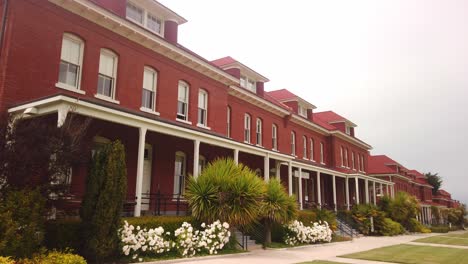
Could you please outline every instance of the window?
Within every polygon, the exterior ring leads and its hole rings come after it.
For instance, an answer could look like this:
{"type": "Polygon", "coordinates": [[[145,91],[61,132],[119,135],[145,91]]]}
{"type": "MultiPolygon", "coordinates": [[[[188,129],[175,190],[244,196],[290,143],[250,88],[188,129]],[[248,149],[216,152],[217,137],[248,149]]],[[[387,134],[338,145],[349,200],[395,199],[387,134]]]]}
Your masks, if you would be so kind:
{"type": "Polygon", "coordinates": [[[227,135],[230,139],[231,135],[231,109],[228,105],[227,110],[227,135]]]}
{"type": "Polygon", "coordinates": [[[306,159],[307,159],[307,140],[306,136],[303,136],[303,158],[306,159]]]}
{"type": "Polygon", "coordinates": [[[179,81],[178,88],[178,94],[177,115],[177,119],[181,120],[188,121],[188,112],[189,92],[189,85],[183,81],[179,81]]]}
{"type": "Polygon", "coordinates": [[[199,174],[201,173],[206,166],[206,158],[204,156],[200,155],[199,157],[198,170],[199,174]]]}
{"type": "Polygon", "coordinates": [[[351,135],[351,127],[350,126],[346,126],[346,134],[351,135]]]}
{"type": "Polygon", "coordinates": [[[365,156],[361,155],[361,169],[364,173],[365,170],[364,163],[364,157],[365,156]]]}
{"type": "Polygon", "coordinates": [[[355,156],[354,152],[352,152],[351,159],[352,165],[352,169],[355,170],[355,156]]]}
{"type": "Polygon", "coordinates": [[[258,118],[257,117],[256,124],[256,141],[257,145],[262,146],[262,120],[258,118]]]}
{"type": "Polygon", "coordinates": [[[278,128],[274,123],[272,126],[272,149],[274,150],[278,150],[278,140],[277,142],[278,136],[278,128]]]}
{"type": "Polygon", "coordinates": [[[151,68],[145,66],[144,71],[143,81],[142,100],[142,108],[147,109],[155,112],[156,85],[157,83],[157,72],[151,68]]]}
{"type": "Polygon", "coordinates": [[[162,33],[163,24],[161,19],[150,13],[146,10],[130,2],[127,2],[126,11],[126,18],[146,28],[155,33],[160,34],[162,33]]]}
{"type": "Polygon", "coordinates": [[[245,114],[244,121],[244,142],[249,143],[251,142],[251,118],[249,114],[245,114]]]}
{"type": "Polygon", "coordinates": [[[302,105],[299,104],[298,107],[298,114],[303,117],[307,118],[307,108],[302,105]]]}
{"type": "Polygon", "coordinates": [[[360,154],[357,154],[357,161],[358,167],[358,171],[361,171],[360,154]]]}
{"type": "Polygon", "coordinates": [[[320,162],[323,164],[325,164],[324,159],[324,146],[322,141],[320,144],[320,162]]]}
{"type": "Polygon", "coordinates": [[[345,157],[345,165],[348,169],[349,168],[348,157],[348,150],[346,147],[345,151],[344,155],[345,153],[344,159],[345,157]]]}
{"type": "Polygon", "coordinates": [[[296,154],[296,140],[295,133],[293,130],[291,133],[291,153],[294,157],[296,154]]]}
{"type": "Polygon", "coordinates": [[[314,139],[311,138],[310,143],[310,159],[313,161],[315,161],[314,152],[314,139]]]}
{"type": "Polygon", "coordinates": [[[200,91],[199,89],[198,102],[198,124],[207,127],[207,113],[208,99],[208,95],[206,91],[201,89],[200,91]]]}
{"type": "Polygon", "coordinates": [[[241,87],[246,89],[252,92],[256,93],[256,82],[253,80],[245,76],[241,76],[240,79],[240,85],[241,87]]]}
{"type": "Polygon", "coordinates": [[[62,41],[61,56],[59,71],[59,83],[66,85],[67,88],[75,89],[79,89],[80,87],[81,72],[83,55],[84,44],[82,40],[75,36],[70,34],[64,34],[62,41]]]}
{"type": "Polygon", "coordinates": [[[101,49],[100,58],[99,68],[98,85],[97,94],[114,99],[115,97],[115,90],[117,70],[117,62],[118,58],[114,53],[106,49],[101,49]]]}
{"type": "Polygon", "coordinates": [[[340,147],[340,153],[341,167],[344,167],[344,162],[343,151],[343,147],[340,147]]]}
{"type": "Polygon", "coordinates": [[[175,156],[175,160],[174,181],[174,195],[183,195],[185,190],[185,185],[186,165],[186,157],[185,153],[178,151],[175,156]]]}

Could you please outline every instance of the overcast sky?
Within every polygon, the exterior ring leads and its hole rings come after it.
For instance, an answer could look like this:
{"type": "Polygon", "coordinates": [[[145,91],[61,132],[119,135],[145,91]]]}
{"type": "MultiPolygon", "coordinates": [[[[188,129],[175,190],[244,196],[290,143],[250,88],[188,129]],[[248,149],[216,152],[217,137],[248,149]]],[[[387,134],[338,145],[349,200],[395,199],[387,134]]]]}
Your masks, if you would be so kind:
{"type": "Polygon", "coordinates": [[[240,0],[236,1],[202,0],[160,0],[167,6],[190,21],[179,28],[179,42],[209,60],[230,55],[271,80],[266,85],[266,91],[287,88],[318,107],[318,111],[332,110],[358,124],[357,136],[373,146],[372,154],[386,154],[408,168],[426,172],[438,172],[444,179],[443,188],[452,193],[453,198],[468,203],[468,142],[468,1],[442,0],[334,1],[330,0],[314,1],[295,0],[283,1],[240,0]]]}

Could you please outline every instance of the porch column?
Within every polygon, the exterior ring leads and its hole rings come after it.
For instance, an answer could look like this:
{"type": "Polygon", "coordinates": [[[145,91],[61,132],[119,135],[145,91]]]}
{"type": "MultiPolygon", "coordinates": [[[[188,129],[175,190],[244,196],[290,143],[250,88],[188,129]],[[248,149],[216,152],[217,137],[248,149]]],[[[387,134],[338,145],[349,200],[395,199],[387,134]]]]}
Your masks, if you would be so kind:
{"type": "Polygon", "coordinates": [[[334,209],[335,213],[337,210],[337,205],[336,188],[336,176],[334,175],[332,175],[332,179],[333,191],[333,195],[334,209]]]}
{"type": "Polygon", "coordinates": [[[299,190],[299,200],[300,210],[304,209],[303,208],[303,201],[302,184],[302,169],[303,168],[299,167],[299,182],[298,186],[299,190]]]}
{"type": "Polygon", "coordinates": [[[429,207],[429,225],[432,225],[432,209],[433,208],[429,207]]]}
{"type": "Polygon", "coordinates": [[[345,181],[346,202],[347,206],[347,210],[350,210],[350,204],[349,189],[349,179],[347,175],[345,181]]]}
{"type": "Polygon", "coordinates": [[[373,182],[373,202],[375,206],[376,204],[376,184],[374,180],[373,182]]]}
{"type": "Polygon", "coordinates": [[[196,178],[198,177],[199,173],[199,153],[200,141],[198,140],[194,140],[194,151],[193,168],[193,177],[196,178]]]}
{"type": "Polygon", "coordinates": [[[142,191],[143,177],[144,155],[145,144],[145,140],[147,129],[140,126],[139,131],[139,136],[138,151],[137,162],[136,189],[135,193],[136,197],[136,204],[134,210],[134,216],[138,218],[141,214],[141,207],[142,199],[141,195],[142,191]]]}
{"type": "Polygon", "coordinates": [[[390,185],[386,184],[386,195],[390,197],[391,196],[389,192],[389,186],[390,185]]]}
{"type": "Polygon", "coordinates": [[[366,177],[365,182],[365,201],[367,205],[369,202],[369,187],[368,180],[366,177]]]}
{"type": "Polygon", "coordinates": [[[383,195],[383,185],[384,184],[380,183],[380,188],[379,189],[380,193],[379,193],[382,197],[383,195]]]}
{"type": "Polygon", "coordinates": [[[394,198],[395,194],[394,184],[393,186],[392,184],[391,189],[391,197],[394,198]]]}
{"type": "Polygon", "coordinates": [[[280,180],[281,174],[281,163],[280,161],[276,161],[276,177],[279,181],[280,180]]]}
{"type": "Polygon", "coordinates": [[[65,122],[69,111],[69,107],[63,106],[61,107],[59,107],[57,114],[57,127],[62,127],[65,122]]]}
{"type": "Polygon", "coordinates": [[[359,193],[359,178],[357,177],[355,177],[355,194],[356,204],[360,204],[359,193]]]}
{"type": "Polygon", "coordinates": [[[239,158],[239,151],[238,149],[234,149],[234,160],[235,164],[236,164],[240,163],[238,162],[239,158]]]}
{"type": "Polygon", "coordinates": [[[321,183],[320,181],[321,173],[317,171],[317,194],[318,200],[317,198],[318,204],[318,205],[321,209],[322,202],[321,201],[321,183]]]}
{"type": "Polygon", "coordinates": [[[264,179],[267,183],[269,180],[269,176],[270,178],[269,171],[270,173],[269,168],[269,154],[268,152],[264,158],[264,179]]]}
{"type": "Polygon", "coordinates": [[[288,163],[288,192],[290,196],[293,194],[292,177],[292,163],[290,160],[288,163]]]}

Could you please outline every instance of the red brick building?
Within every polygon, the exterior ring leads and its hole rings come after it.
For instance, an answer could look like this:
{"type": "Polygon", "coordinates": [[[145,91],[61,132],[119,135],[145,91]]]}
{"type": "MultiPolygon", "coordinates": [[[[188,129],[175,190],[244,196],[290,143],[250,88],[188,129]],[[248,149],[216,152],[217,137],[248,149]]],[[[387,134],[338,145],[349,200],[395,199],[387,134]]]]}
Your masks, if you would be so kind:
{"type": "MultiPolygon", "coordinates": [[[[187,22],[184,18],[154,0],[30,0],[14,1],[0,0],[0,9],[4,10],[2,18],[0,73],[0,111],[7,111],[12,115],[33,117],[44,116],[53,117],[59,127],[71,113],[94,118],[86,139],[97,145],[120,138],[126,149],[128,180],[128,200],[134,215],[159,212],[164,202],[163,210],[169,213],[182,210],[185,181],[189,174],[197,176],[206,163],[218,157],[229,157],[250,167],[266,180],[272,177],[280,178],[290,193],[296,195],[301,208],[320,205],[331,209],[348,208],[355,203],[376,202],[379,196],[393,193],[394,185],[418,195],[426,199],[425,190],[403,186],[403,177],[369,175],[371,167],[369,153],[371,146],[356,137],[356,124],[332,111],[316,113],[314,105],[285,89],[267,92],[264,88],[268,78],[229,56],[210,62],[178,43],[178,27],[187,22]]],[[[71,193],[78,199],[83,196],[87,167],[72,168],[71,193]]],[[[424,182],[413,181],[415,186],[424,187],[424,182]]]]}

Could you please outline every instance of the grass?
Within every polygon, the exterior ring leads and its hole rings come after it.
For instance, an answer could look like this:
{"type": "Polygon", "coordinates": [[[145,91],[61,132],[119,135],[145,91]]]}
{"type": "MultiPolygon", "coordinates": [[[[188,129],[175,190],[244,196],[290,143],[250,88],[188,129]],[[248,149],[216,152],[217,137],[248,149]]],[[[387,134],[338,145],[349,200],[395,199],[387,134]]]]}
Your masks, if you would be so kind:
{"type": "Polygon", "coordinates": [[[296,263],[299,264],[345,264],[347,263],[337,262],[329,261],[319,260],[315,260],[313,261],[306,262],[296,263]]]}
{"type": "Polygon", "coordinates": [[[468,246],[468,232],[461,234],[449,234],[443,235],[424,238],[416,240],[413,242],[429,243],[440,244],[453,245],[464,246],[468,246]]]}
{"type": "Polygon", "coordinates": [[[443,264],[457,264],[468,263],[468,249],[449,248],[445,247],[421,246],[400,244],[400,245],[390,246],[357,253],[340,256],[341,257],[367,260],[413,264],[434,264],[438,263],[443,264]]]}

